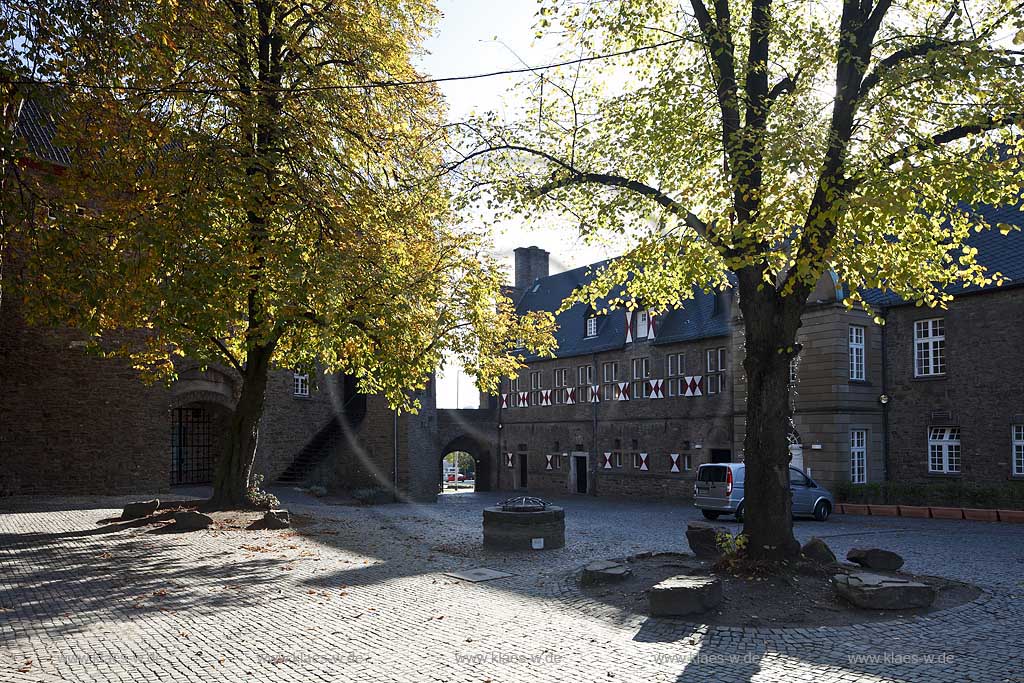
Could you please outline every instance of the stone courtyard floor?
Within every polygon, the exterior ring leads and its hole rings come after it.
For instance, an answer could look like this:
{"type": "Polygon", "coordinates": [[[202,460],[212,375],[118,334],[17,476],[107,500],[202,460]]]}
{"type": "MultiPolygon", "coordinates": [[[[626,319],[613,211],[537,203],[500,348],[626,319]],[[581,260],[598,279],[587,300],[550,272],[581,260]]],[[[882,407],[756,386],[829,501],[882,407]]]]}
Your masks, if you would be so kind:
{"type": "Polygon", "coordinates": [[[147,527],[109,531],[96,522],[119,512],[122,499],[0,500],[0,682],[170,681],[178,682],[535,681],[959,681],[1024,682],[1024,525],[838,516],[825,524],[797,521],[797,537],[823,536],[840,556],[853,546],[870,544],[897,550],[907,558],[906,571],[969,580],[985,591],[977,601],[923,618],[832,628],[710,628],[677,621],[625,615],[582,596],[568,575],[587,561],[651,550],[686,550],[685,521],[698,516],[687,505],[574,498],[557,501],[566,507],[567,547],[539,553],[498,554],[482,550],[481,508],[505,497],[500,493],[444,494],[437,505],[332,506],[294,491],[278,492],[300,523],[291,531],[210,530],[186,534],[160,534],[147,527]],[[515,574],[509,578],[474,585],[446,577],[443,572],[487,566],[515,574]]]}

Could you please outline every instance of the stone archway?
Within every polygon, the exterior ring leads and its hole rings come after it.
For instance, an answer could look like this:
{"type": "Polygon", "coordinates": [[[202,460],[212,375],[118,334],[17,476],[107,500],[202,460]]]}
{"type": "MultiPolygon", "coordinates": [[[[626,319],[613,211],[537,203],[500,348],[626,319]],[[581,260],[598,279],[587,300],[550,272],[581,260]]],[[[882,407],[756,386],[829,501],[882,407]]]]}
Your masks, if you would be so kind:
{"type": "Polygon", "coordinates": [[[171,485],[207,484],[212,481],[217,461],[224,447],[224,439],[235,404],[235,383],[230,375],[215,368],[203,369],[196,367],[181,371],[178,380],[171,386],[172,398],[170,409],[170,453],[168,470],[171,485]]]}
{"type": "Polygon", "coordinates": [[[475,491],[489,491],[493,489],[493,478],[495,469],[493,461],[496,456],[477,440],[469,435],[462,435],[451,440],[441,449],[438,458],[439,478],[443,473],[443,460],[447,455],[457,452],[468,453],[473,459],[475,463],[475,491]]]}

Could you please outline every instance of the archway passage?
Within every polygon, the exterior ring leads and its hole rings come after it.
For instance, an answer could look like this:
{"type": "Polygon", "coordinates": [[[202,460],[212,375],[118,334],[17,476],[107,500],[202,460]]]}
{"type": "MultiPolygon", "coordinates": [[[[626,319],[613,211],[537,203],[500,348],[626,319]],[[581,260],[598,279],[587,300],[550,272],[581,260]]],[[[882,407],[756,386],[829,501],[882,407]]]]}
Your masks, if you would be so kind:
{"type": "Polygon", "coordinates": [[[461,436],[449,442],[440,452],[439,465],[439,488],[440,492],[457,491],[492,491],[492,475],[493,469],[491,461],[494,456],[476,440],[468,436],[461,436]],[[459,461],[463,465],[456,470],[453,466],[456,454],[462,455],[459,461]]]}

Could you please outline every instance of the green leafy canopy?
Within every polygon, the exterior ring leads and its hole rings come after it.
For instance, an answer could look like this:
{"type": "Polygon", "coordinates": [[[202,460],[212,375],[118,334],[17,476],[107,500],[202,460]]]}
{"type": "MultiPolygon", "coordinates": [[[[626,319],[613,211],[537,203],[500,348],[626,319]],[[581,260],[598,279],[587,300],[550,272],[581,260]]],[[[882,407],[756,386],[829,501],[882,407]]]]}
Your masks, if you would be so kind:
{"type": "Polygon", "coordinates": [[[1000,283],[1001,273],[987,271],[964,241],[971,231],[1010,227],[989,224],[971,208],[980,203],[1017,205],[1024,187],[1022,124],[1024,120],[1024,5],[1018,1],[816,2],[629,0],[606,2],[540,0],[537,35],[560,35],[567,54],[579,58],[629,52],[544,71],[524,81],[515,94],[522,106],[509,121],[486,115],[464,127],[463,154],[456,162],[480,187],[482,177],[499,218],[523,214],[542,221],[559,214],[589,236],[626,234],[632,247],[571,300],[595,303],[618,283],[629,280],[623,304],[671,307],[691,297],[691,286],[726,287],[726,271],[741,272],[801,306],[814,283],[829,269],[850,289],[849,306],[865,288],[884,288],[927,305],[945,305],[949,283],[1000,283]]]}

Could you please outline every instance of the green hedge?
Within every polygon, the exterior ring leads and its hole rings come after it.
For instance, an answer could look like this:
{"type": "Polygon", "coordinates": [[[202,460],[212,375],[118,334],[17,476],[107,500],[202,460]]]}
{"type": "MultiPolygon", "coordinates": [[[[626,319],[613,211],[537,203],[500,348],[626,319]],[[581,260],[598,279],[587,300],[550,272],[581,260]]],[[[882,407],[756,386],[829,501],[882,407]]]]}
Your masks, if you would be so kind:
{"type": "Polygon", "coordinates": [[[938,482],[899,482],[856,484],[845,483],[837,487],[837,497],[839,502],[919,506],[957,507],[1024,510],[1024,482],[986,485],[982,484],[969,484],[956,481],[938,482]]]}

